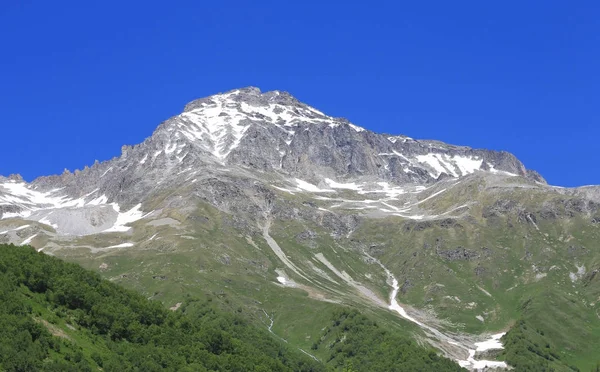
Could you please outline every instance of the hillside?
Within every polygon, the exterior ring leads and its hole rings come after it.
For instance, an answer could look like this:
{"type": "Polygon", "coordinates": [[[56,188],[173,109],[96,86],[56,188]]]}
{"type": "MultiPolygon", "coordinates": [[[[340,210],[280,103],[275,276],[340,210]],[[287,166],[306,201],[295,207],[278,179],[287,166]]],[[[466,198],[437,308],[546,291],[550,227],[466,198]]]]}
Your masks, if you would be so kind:
{"type": "MultiPolygon", "coordinates": [[[[107,371],[320,371],[333,370],[349,366],[353,360],[350,356],[338,356],[338,350],[327,347],[323,352],[330,355],[324,364],[295,349],[268,332],[250,325],[241,314],[227,313],[214,304],[189,298],[174,311],[166,310],[160,303],[148,300],[136,293],[119,287],[80,267],[37,252],[29,247],[0,245],[0,370],[13,371],[45,370],[50,371],[89,371],[101,369],[107,371]]],[[[370,339],[368,344],[361,337],[382,332],[373,323],[370,329],[350,329],[357,343],[369,348],[362,357],[378,353],[395,366],[392,370],[405,371],[422,369],[459,370],[457,365],[405,339],[397,339],[393,351],[389,351],[382,341],[370,339]],[[399,353],[404,355],[404,359],[393,358],[399,353]]],[[[378,363],[372,363],[369,370],[378,371],[391,370],[378,363]]],[[[331,314],[335,325],[348,314],[342,313],[331,314]]]]}

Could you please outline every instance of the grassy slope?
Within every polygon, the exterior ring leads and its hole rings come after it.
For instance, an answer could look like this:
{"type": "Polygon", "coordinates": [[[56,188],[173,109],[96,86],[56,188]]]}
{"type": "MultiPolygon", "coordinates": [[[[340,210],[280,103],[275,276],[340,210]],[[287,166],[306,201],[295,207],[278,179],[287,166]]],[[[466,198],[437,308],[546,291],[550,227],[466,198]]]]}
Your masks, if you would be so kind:
{"type": "Polygon", "coordinates": [[[179,311],[167,311],[159,303],[100,279],[98,275],[26,247],[0,246],[0,297],[2,301],[0,323],[7,322],[0,330],[0,370],[92,370],[100,367],[107,371],[126,370],[210,370],[301,371],[339,370],[354,362],[357,371],[428,370],[430,366],[440,371],[460,369],[454,362],[440,357],[432,350],[421,347],[408,337],[370,320],[374,314],[366,308],[367,317],[337,304],[312,302],[320,307],[310,307],[312,301],[297,296],[301,291],[287,291],[296,311],[273,312],[275,322],[285,326],[273,327],[274,335],[247,323],[247,307],[239,306],[233,314],[226,310],[238,305],[238,296],[205,294],[207,300],[195,300],[184,294],[179,311]],[[30,347],[19,347],[10,337],[11,328],[6,324],[16,324],[14,332],[31,332],[30,347]],[[352,354],[340,353],[340,336],[333,342],[326,341],[341,332],[348,335],[347,347],[363,351],[359,360],[352,354]],[[309,350],[327,364],[316,362],[293,346],[305,343],[321,346],[309,350]],[[338,326],[347,323],[348,313],[359,320],[350,327],[338,326]],[[314,324],[330,324],[334,326],[314,331],[314,324]],[[312,326],[305,320],[307,313],[313,318],[312,326]],[[386,363],[373,363],[380,357],[385,357],[386,363]],[[297,339],[304,333],[310,338],[297,339]],[[26,351],[34,347],[37,352],[26,351]]]}
{"type": "MultiPolygon", "coordinates": [[[[378,257],[397,274],[400,283],[407,282],[406,292],[400,294],[399,301],[421,308],[434,310],[439,317],[449,321],[449,328],[461,329],[471,333],[505,330],[517,320],[525,321],[531,328],[544,334],[543,341],[550,343],[560,359],[553,362],[554,368],[565,369],[572,366],[587,370],[595,366],[599,359],[598,350],[600,343],[600,280],[593,272],[600,269],[600,226],[590,223],[591,218],[577,215],[547,220],[540,217],[540,206],[550,202],[560,206],[568,205],[569,197],[527,190],[481,192],[476,181],[471,185],[450,191],[426,207],[443,210],[465,203],[471,203],[470,216],[453,223],[430,223],[387,219],[368,222],[355,234],[355,238],[376,243],[378,257]],[[521,207],[495,217],[482,218],[484,207],[492,204],[497,200],[515,200],[521,207]],[[570,276],[583,265],[587,273],[573,281],[570,276]],[[459,258],[448,258],[447,253],[455,250],[464,254],[459,258]],[[536,224],[527,219],[526,213],[530,213],[536,224]],[[477,320],[477,316],[483,317],[484,321],[477,320]]],[[[509,352],[505,356],[513,352],[517,345],[508,345],[509,352]]],[[[558,209],[558,214],[569,214],[565,210],[558,209]]]]}
{"type": "Polygon", "coordinates": [[[0,246],[0,296],[2,300],[0,308],[0,370],[14,371],[27,370],[91,370],[100,367],[108,371],[145,370],[254,370],[259,371],[276,370],[285,371],[298,370],[315,371],[326,370],[324,366],[272,336],[266,331],[250,325],[240,316],[227,313],[208,303],[186,300],[178,313],[170,312],[156,302],[149,301],[134,292],[120,288],[79,267],[36,252],[28,247],[0,246]]]}
{"type": "MultiPolygon", "coordinates": [[[[309,284],[287,271],[298,282],[311,285],[327,294],[338,292],[337,300],[371,312],[377,318],[401,332],[415,332],[415,328],[383,310],[368,307],[353,290],[312,257],[321,252],[335,267],[368,286],[384,300],[389,293],[389,287],[382,269],[365,261],[360,251],[365,250],[382,261],[397,277],[404,289],[399,295],[399,302],[436,313],[447,329],[472,333],[505,331],[517,321],[537,322],[561,355],[561,361],[585,369],[595,365],[594,345],[600,344],[593,336],[598,323],[599,278],[571,280],[568,275],[584,264],[588,275],[599,266],[600,227],[590,223],[589,216],[573,215],[550,220],[540,219],[540,208],[547,203],[563,206],[570,197],[541,190],[497,187],[477,178],[466,178],[437,197],[422,204],[423,209],[442,212],[469,203],[469,215],[448,224],[392,218],[365,220],[351,236],[334,241],[318,222],[275,221],[270,233],[295,263],[306,272],[312,272],[309,261],[339,283],[335,284],[313,273],[309,284]],[[486,208],[503,201],[513,201],[521,207],[483,218],[486,208]],[[317,235],[312,247],[297,240],[296,235],[305,230],[313,230],[317,235]],[[461,259],[449,259],[442,253],[460,249],[470,257],[461,259]],[[525,213],[537,216],[535,225],[529,222],[525,213]],[[564,318],[571,318],[572,324],[563,328],[564,318]],[[592,334],[591,342],[578,335],[583,334],[592,334]],[[522,307],[528,301],[530,308],[522,307]]],[[[316,300],[300,289],[283,288],[275,283],[276,269],[286,268],[269,248],[260,234],[245,236],[233,227],[230,217],[205,204],[201,204],[192,219],[174,215],[193,229],[193,240],[173,236],[169,242],[159,240],[145,248],[91,254],[86,250],[57,251],[60,255],[97,271],[102,263],[108,264],[102,275],[171,306],[180,302],[187,292],[201,297],[210,292],[232,309],[243,307],[257,323],[267,326],[270,322],[262,311],[274,317],[273,331],[293,344],[307,350],[327,322],[327,313],[338,305],[316,300]]],[[[301,208],[302,196],[281,194],[294,206],[301,208]]],[[[148,237],[154,232],[137,229],[136,233],[148,237]]],[[[559,207],[558,214],[569,215],[564,207],[559,207]]],[[[171,230],[159,228],[160,233],[173,234],[171,230]]]]}

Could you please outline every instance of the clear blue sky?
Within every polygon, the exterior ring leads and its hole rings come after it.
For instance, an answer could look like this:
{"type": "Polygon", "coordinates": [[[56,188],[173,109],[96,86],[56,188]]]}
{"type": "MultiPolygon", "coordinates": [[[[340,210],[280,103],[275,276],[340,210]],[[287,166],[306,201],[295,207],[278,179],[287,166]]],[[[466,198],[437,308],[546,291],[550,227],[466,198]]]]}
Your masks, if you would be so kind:
{"type": "Polygon", "coordinates": [[[152,1],[82,1],[0,0],[0,139],[0,174],[20,173],[27,179],[74,169],[119,155],[122,144],[137,144],[150,135],[160,122],[178,113],[189,100],[252,84],[266,90],[284,90],[330,115],[348,117],[352,122],[377,132],[399,133],[422,139],[436,139],[455,144],[510,151],[557,186],[600,184],[600,2],[596,1],[406,1],[152,1]]]}

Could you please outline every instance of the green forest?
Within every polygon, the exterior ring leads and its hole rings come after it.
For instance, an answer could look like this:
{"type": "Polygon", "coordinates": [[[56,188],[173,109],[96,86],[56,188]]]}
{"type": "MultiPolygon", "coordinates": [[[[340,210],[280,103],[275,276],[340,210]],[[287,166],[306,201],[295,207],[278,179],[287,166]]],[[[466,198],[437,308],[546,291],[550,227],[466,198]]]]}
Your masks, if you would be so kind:
{"type": "Polygon", "coordinates": [[[328,365],[337,368],[342,368],[346,371],[457,371],[463,370],[459,365],[448,359],[439,356],[433,349],[426,350],[416,344],[413,340],[388,331],[356,310],[344,309],[333,313],[331,325],[325,329],[320,341],[314,344],[312,348],[314,350],[325,347],[329,350],[328,365]]]}
{"type": "MultiPolygon", "coordinates": [[[[562,360],[559,350],[545,333],[543,329],[534,326],[524,319],[520,319],[502,339],[505,348],[500,354],[507,363],[517,371],[537,372],[560,371],[569,371],[580,372],[579,368],[569,364],[562,360]]],[[[590,371],[595,372],[600,372],[600,362],[590,371]]]]}
{"type": "Polygon", "coordinates": [[[354,310],[341,310],[331,314],[331,325],[324,330],[313,347],[321,355],[329,355],[325,360],[317,361],[250,322],[240,314],[223,310],[210,300],[187,299],[177,311],[169,311],[159,302],[153,301],[101,278],[98,274],[27,247],[0,244],[0,371],[297,371],[454,371],[460,369],[456,363],[438,356],[433,350],[423,348],[407,337],[393,334],[354,310]]]}
{"type": "Polygon", "coordinates": [[[324,371],[324,366],[269,336],[268,332],[252,326],[239,316],[219,311],[208,302],[200,304],[190,300],[183,306],[193,307],[194,311],[173,312],[166,309],[158,302],[149,301],[140,295],[115,285],[80,267],[40,253],[28,247],[0,246],[0,370],[13,371],[91,371],[100,369],[109,371],[324,371]]]}

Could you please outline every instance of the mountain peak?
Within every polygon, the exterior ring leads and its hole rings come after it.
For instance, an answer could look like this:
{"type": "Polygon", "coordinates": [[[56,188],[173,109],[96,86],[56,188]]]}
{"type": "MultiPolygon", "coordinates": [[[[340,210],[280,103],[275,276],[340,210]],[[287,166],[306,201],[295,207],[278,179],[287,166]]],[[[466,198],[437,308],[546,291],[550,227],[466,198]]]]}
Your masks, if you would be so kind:
{"type": "Polygon", "coordinates": [[[194,100],[187,104],[184,108],[184,112],[188,112],[214,104],[218,101],[226,101],[234,105],[237,103],[245,103],[252,106],[259,107],[264,107],[275,104],[287,106],[306,106],[287,92],[275,90],[262,93],[258,87],[249,87],[241,88],[194,100]]]}
{"type": "Polygon", "coordinates": [[[277,90],[264,92],[255,87],[245,87],[195,100],[186,105],[183,112],[165,122],[155,134],[155,148],[145,150],[143,156],[150,156],[154,159],[163,154],[172,159],[182,159],[187,155],[201,154],[202,161],[216,161],[222,164],[235,164],[247,167],[288,172],[318,179],[321,172],[332,172],[343,177],[373,176],[402,183],[420,183],[435,182],[441,176],[460,177],[479,170],[492,173],[501,172],[511,175],[519,175],[541,182],[545,181],[537,174],[529,172],[513,155],[450,145],[437,141],[418,141],[405,136],[381,135],[366,130],[346,120],[332,117],[299,101],[289,93],[277,90]]]}
{"type": "Polygon", "coordinates": [[[266,126],[281,132],[287,142],[291,140],[292,129],[301,124],[311,124],[328,125],[333,127],[346,123],[357,131],[363,131],[363,129],[331,117],[299,101],[287,92],[277,91],[261,92],[259,88],[247,87],[226,92],[195,100],[185,106],[183,113],[168,121],[168,128],[169,136],[173,136],[173,140],[186,139],[213,154],[217,159],[224,160],[232,150],[238,146],[242,138],[252,125],[266,126]]]}

